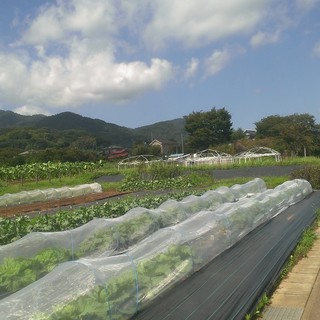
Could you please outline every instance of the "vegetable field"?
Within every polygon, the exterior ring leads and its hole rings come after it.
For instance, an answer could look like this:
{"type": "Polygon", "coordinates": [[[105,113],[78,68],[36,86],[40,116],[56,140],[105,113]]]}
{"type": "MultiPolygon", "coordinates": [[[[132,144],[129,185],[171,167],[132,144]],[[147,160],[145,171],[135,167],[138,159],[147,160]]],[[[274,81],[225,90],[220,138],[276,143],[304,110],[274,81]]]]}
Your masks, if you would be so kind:
{"type": "Polygon", "coordinates": [[[255,179],[245,184],[211,190],[199,196],[188,196],[178,201],[170,198],[154,209],[135,207],[128,210],[124,216],[112,219],[95,219],[79,228],[50,233],[33,233],[0,248],[1,267],[0,272],[3,298],[0,302],[0,313],[8,315],[8,319],[128,319],[145,308],[161,294],[202,268],[227,249],[232,247],[248,234],[271,219],[284,209],[301,201],[313,191],[308,181],[296,179],[282,184],[273,189],[267,189],[262,179],[255,179]]]}

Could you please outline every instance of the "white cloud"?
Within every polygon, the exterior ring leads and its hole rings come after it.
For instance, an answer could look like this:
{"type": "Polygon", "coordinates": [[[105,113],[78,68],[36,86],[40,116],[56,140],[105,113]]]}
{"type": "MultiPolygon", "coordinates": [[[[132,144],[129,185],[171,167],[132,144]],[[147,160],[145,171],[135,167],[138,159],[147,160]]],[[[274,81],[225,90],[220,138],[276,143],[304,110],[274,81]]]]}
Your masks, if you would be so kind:
{"type": "Polygon", "coordinates": [[[229,51],[225,50],[221,51],[217,50],[212,53],[212,54],[206,61],[205,63],[206,71],[205,71],[207,76],[212,76],[216,74],[224,68],[230,60],[231,59],[231,55],[229,51]]]}
{"type": "Polygon", "coordinates": [[[158,90],[173,77],[173,66],[166,60],[152,59],[149,65],[141,61],[134,61],[126,63],[117,63],[110,52],[98,52],[85,54],[73,51],[68,58],[54,57],[48,57],[44,60],[38,60],[31,62],[29,67],[15,56],[0,55],[0,91],[2,100],[17,104],[58,107],[75,106],[94,101],[103,101],[117,103],[132,99],[150,90],[158,90]]]}
{"type": "Polygon", "coordinates": [[[47,116],[51,114],[46,110],[42,108],[34,106],[27,105],[23,105],[25,106],[22,106],[13,110],[16,113],[23,115],[33,115],[38,114],[47,115],[47,116]]]}
{"type": "Polygon", "coordinates": [[[68,37],[73,33],[77,33],[81,37],[108,37],[116,31],[115,11],[112,0],[93,0],[89,1],[83,0],[71,0],[67,1],[57,1],[56,5],[46,6],[42,7],[37,17],[31,22],[29,27],[24,34],[22,39],[24,43],[33,45],[46,44],[53,41],[66,42],[68,37]]]}
{"type": "MultiPolygon", "coordinates": [[[[190,79],[204,71],[206,77],[213,76],[225,68],[232,58],[242,52],[229,48],[234,48],[225,41],[229,39],[234,40],[236,36],[251,37],[252,46],[278,42],[283,31],[281,27],[288,16],[287,9],[288,5],[276,5],[274,18],[270,12],[273,4],[278,4],[275,0],[149,0],[57,0],[49,2],[40,8],[36,16],[27,16],[29,23],[19,41],[7,46],[11,53],[0,52],[0,101],[22,106],[21,112],[28,112],[32,107],[55,108],[70,108],[92,102],[119,103],[133,99],[146,92],[161,89],[175,76],[175,69],[182,69],[182,66],[175,66],[169,61],[176,59],[175,54],[182,54],[184,61],[189,61],[183,72],[185,79],[190,79]],[[224,39],[223,47],[229,49],[217,50],[203,62],[197,57],[198,49],[204,50],[224,39]],[[162,59],[151,55],[159,48],[164,49],[161,53],[162,59]],[[256,31],[268,28],[272,23],[275,33],[256,31]]],[[[297,5],[311,7],[320,0],[296,0],[297,5]]],[[[320,50],[315,47],[314,52],[320,50]]]]}
{"type": "Polygon", "coordinates": [[[152,19],[145,29],[144,37],[147,43],[156,48],[164,46],[166,42],[174,40],[182,43],[190,47],[195,46],[203,46],[226,37],[247,33],[252,31],[264,16],[266,5],[271,1],[263,0],[258,1],[254,0],[210,0],[200,0],[196,1],[190,0],[154,0],[153,5],[154,11],[152,19]]]}
{"type": "Polygon", "coordinates": [[[199,60],[195,58],[192,58],[188,63],[187,68],[185,72],[185,78],[187,79],[191,78],[195,75],[198,70],[199,64],[199,60]]]}
{"type": "Polygon", "coordinates": [[[250,42],[253,47],[256,47],[269,44],[274,44],[280,41],[280,32],[278,32],[278,31],[273,33],[261,32],[257,33],[253,36],[251,37],[250,42]]]}
{"type": "MultiPolygon", "coordinates": [[[[0,101],[11,103],[17,105],[52,107],[73,107],[94,101],[110,103],[118,103],[133,99],[142,94],[151,90],[158,90],[173,78],[174,72],[174,66],[166,59],[150,58],[148,62],[137,59],[132,59],[124,62],[116,58],[116,44],[109,36],[117,31],[114,0],[71,0],[69,1],[57,1],[55,5],[45,5],[39,12],[14,48],[17,52],[23,50],[31,59],[16,54],[0,53],[0,101]]],[[[31,110],[29,106],[26,110],[31,110]]]]}
{"type": "Polygon", "coordinates": [[[232,46],[234,47],[229,47],[222,50],[215,50],[204,62],[203,66],[204,68],[205,78],[208,77],[213,76],[220,72],[223,69],[229,64],[231,60],[245,53],[246,51],[243,47],[239,46],[232,46]]]}

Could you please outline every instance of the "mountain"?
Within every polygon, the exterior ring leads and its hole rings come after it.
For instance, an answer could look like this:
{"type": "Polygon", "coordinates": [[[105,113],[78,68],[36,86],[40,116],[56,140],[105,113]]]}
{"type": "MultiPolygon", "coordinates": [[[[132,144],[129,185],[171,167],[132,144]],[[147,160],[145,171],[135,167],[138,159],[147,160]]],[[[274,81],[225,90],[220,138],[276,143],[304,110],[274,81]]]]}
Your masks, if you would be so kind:
{"type": "Polygon", "coordinates": [[[42,119],[43,118],[47,116],[42,115],[38,115],[26,116],[15,113],[11,111],[6,111],[0,110],[0,128],[7,128],[25,126],[31,125],[35,122],[42,119]]]}
{"type": "Polygon", "coordinates": [[[103,121],[99,119],[94,119],[71,112],[64,112],[50,116],[40,115],[26,116],[15,113],[11,111],[6,111],[0,110],[0,133],[7,129],[14,129],[17,136],[18,131],[26,131],[26,129],[41,130],[42,131],[46,129],[50,131],[65,133],[66,136],[70,131],[78,132],[79,136],[88,136],[95,137],[98,143],[112,145],[119,145],[128,148],[136,143],[149,142],[154,139],[163,140],[171,140],[180,141],[182,134],[185,135],[184,126],[184,119],[177,119],[155,123],[155,124],[132,129],[103,121]]]}
{"type": "Polygon", "coordinates": [[[134,129],[135,135],[140,135],[146,137],[151,140],[155,139],[162,140],[171,140],[180,141],[182,135],[185,136],[185,121],[183,118],[174,119],[174,120],[158,122],[154,124],[141,127],[134,129]]]}

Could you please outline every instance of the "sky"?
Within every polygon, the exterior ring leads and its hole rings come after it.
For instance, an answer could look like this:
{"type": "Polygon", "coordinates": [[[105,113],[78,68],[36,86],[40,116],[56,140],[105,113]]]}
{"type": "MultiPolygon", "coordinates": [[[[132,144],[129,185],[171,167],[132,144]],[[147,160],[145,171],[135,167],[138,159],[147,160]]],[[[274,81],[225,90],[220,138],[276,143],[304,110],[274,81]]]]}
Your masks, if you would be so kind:
{"type": "Polygon", "coordinates": [[[0,0],[0,109],[13,111],[24,115],[39,114],[52,115],[67,111],[126,127],[134,128],[183,117],[193,112],[205,112],[215,108],[225,108],[230,114],[234,129],[255,129],[255,123],[270,115],[286,115],[306,113],[313,115],[316,123],[320,123],[320,0],[49,0],[0,0]]]}

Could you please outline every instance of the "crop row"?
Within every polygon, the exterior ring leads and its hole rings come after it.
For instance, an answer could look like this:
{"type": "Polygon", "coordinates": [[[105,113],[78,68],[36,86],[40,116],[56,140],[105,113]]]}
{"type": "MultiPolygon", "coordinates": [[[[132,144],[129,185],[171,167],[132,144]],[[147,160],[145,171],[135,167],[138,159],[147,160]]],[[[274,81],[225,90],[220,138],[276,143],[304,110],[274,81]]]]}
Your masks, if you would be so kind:
{"type": "Polygon", "coordinates": [[[8,182],[19,180],[23,183],[24,181],[31,180],[39,181],[40,180],[49,180],[57,178],[61,178],[64,176],[72,176],[96,169],[102,165],[102,162],[95,163],[93,162],[48,162],[46,163],[36,163],[20,165],[12,167],[0,167],[0,180],[8,182]]]}
{"type": "Polygon", "coordinates": [[[96,219],[79,228],[57,233],[34,233],[16,242],[1,248],[0,253],[0,294],[5,295],[13,292],[38,279],[48,272],[57,264],[64,261],[74,260],[91,255],[111,255],[120,253],[160,229],[177,224],[187,219],[194,214],[202,210],[206,210],[215,208],[226,202],[233,203],[236,198],[235,194],[245,196],[249,192],[265,190],[265,183],[260,179],[256,179],[246,184],[229,188],[220,188],[215,191],[211,190],[198,197],[193,195],[186,197],[180,202],[170,199],[161,204],[157,209],[151,210],[141,207],[137,207],[130,210],[121,218],[113,219],[96,219]],[[16,280],[10,282],[10,278],[16,280]]]}
{"type": "MultiPolygon", "coordinates": [[[[108,319],[118,320],[128,319],[139,310],[143,308],[162,292],[197,271],[204,266],[216,256],[234,244],[255,228],[268,220],[285,208],[301,200],[313,191],[311,187],[306,181],[295,180],[283,184],[274,189],[255,194],[231,203],[225,203],[212,210],[211,205],[207,210],[200,209],[198,199],[192,197],[182,201],[189,204],[183,208],[189,208],[190,212],[198,212],[172,226],[169,221],[169,227],[160,229],[135,245],[130,247],[122,254],[117,254],[110,257],[106,256],[106,252],[98,257],[92,256],[61,264],[46,276],[36,283],[0,301],[0,311],[9,315],[8,319],[108,319]]],[[[169,216],[173,218],[181,215],[183,211],[179,203],[175,203],[169,216]]],[[[48,252],[35,258],[33,263],[37,263],[41,260],[45,260],[52,253],[48,252]]],[[[130,230],[128,224],[123,232],[123,237],[127,234],[137,234],[137,230],[130,230]]],[[[205,202],[213,200],[210,193],[210,199],[204,198],[205,202]]],[[[137,214],[132,214],[131,219],[137,218],[137,214]]],[[[167,216],[168,210],[160,211],[167,216]]],[[[103,247],[108,247],[108,238],[103,247]]],[[[136,225],[144,227],[141,221],[136,225]]],[[[57,257],[64,256],[62,251],[57,257]]],[[[25,273],[26,278],[30,273],[25,273]]]]}

